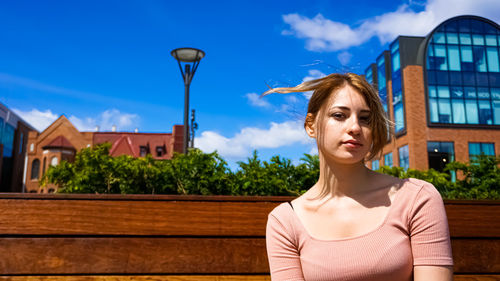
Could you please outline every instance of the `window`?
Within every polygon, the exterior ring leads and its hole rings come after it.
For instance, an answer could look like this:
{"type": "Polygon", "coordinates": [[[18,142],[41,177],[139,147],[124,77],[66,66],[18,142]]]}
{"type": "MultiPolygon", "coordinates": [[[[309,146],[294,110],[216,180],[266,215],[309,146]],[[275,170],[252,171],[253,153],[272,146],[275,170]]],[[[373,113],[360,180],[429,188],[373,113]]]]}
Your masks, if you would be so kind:
{"type": "Polygon", "coordinates": [[[15,128],[9,124],[5,124],[2,137],[2,144],[4,145],[3,152],[3,157],[12,157],[13,151],[13,146],[14,138],[15,128]]]}
{"type": "MultiPolygon", "coordinates": [[[[494,95],[500,86],[500,51],[498,41],[498,29],[487,22],[475,19],[458,18],[448,22],[437,29],[428,43],[426,57],[427,86],[430,123],[443,124],[467,124],[500,125],[500,95],[494,95]],[[458,26],[458,28],[451,28],[451,26],[458,26]]],[[[395,117],[402,115],[398,112],[394,103],[395,117]]],[[[394,96],[399,93],[393,89],[394,96]]]]}
{"type": "Polygon", "coordinates": [[[391,56],[392,60],[391,69],[392,93],[393,93],[393,107],[395,127],[395,131],[396,133],[404,131],[405,127],[404,109],[403,96],[403,92],[401,72],[401,67],[399,49],[399,43],[397,38],[391,45],[391,56]]]}
{"type": "Polygon", "coordinates": [[[48,193],[54,193],[55,191],[55,189],[53,188],[49,188],[48,191],[48,193]]]}
{"type": "Polygon", "coordinates": [[[46,165],[46,157],[44,157],[43,160],[42,173],[42,177],[45,173],[46,165]]]}
{"type": "Polygon", "coordinates": [[[490,156],[495,156],[494,145],[494,143],[478,143],[470,142],[469,145],[469,159],[472,160],[476,159],[477,157],[478,156],[482,154],[490,156]]]}
{"type": "Polygon", "coordinates": [[[156,153],[157,157],[162,157],[166,152],[165,153],[165,149],[166,151],[165,146],[157,146],[156,149],[156,153]]]}
{"type": "Polygon", "coordinates": [[[392,167],[393,165],[393,160],[392,153],[389,153],[384,155],[384,165],[387,166],[392,167]]]}
{"type": "MultiPolygon", "coordinates": [[[[438,171],[442,172],[447,164],[454,161],[454,147],[452,142],[428,142],[427,145],[428,157],[429,169],[431,168],[438,171]]],[[[452,181],[456,180],[455,179],[455,172],[451,172],[452,181]]]]}
{"type": "Polygon", "coordinates": [[[19,144],[18,154],[22,154],[23,153],[24,141],[24,135],[21,131],[20,135],[20,139],[19,144]]]}
{"type": "Polygon", "coordinates": [[[52,157],[51,160],[50,165],[52,166],[56,166],[58,163],[58,158],[56,157],[52,157]]]}
{"type": "Polygon", "coordinates": [[[373,85],[373,77],[372,68],[371,66],[367,68],[365,72],[365,75],[367,82],[373,85]]]}
{"type": "Polygon", "coordinates": [[[385,58],[385,54],[382,54],[377,60],[377,76],[378,80],[377,82],[379,94],[385,112],[388,113],[387,102],[387,98],[386,77],[386,69],[385,58]]]}
{"type": "Polygon", "coordinates": [[[380,166],[379,160],[373,160],[372,163],[372,170],[377,170],[381,167],[380,166]]]}
{"type": "Polygon", "coordinates": [[[399,159],[399,166],[405,169],[406,171],[409,167],[409,149],[408,145],[404,145],[406,146],[401,147],[398,149],[399,159]]]}
{"type": "Polygon", "coordinates": [[[1,165],[0,186],[3,191],[9,190],[4,188],[10,188],[12,181],[12,177],[14,169],[14,156],[13,158],[14,150],[14,140],[15,128],[6,122],[3,127],[3,132],[1,142],[3,145],[3,156],[1,165]]]}
{"type": "Polygon", "coordinates": [[[147,146],[140,146],[140,157],[144,157],[148,154],[148,150],[147,146]]]}
{"type": "Polygon", "coordinates": [[[31,170],[31,180],[35,180],[39,178],[40,164],[40,160],[38,159],[34,159],[32,163],[31,170]]]}

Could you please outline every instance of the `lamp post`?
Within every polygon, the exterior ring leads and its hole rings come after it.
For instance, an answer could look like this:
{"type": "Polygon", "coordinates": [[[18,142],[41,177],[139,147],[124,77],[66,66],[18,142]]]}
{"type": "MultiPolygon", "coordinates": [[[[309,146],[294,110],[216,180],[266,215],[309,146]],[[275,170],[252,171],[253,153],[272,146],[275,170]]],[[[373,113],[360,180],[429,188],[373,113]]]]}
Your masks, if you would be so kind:
{"type": "Polygon", "coordinates": [[[184,116],[183,134],[184,132],[183,145],[183,153],[186,154],[188,149],[189,135],[188,125],[189,97],[189,90],[190,84],[201,59],[205,56],[205,53],[201,50],[193,48],[178,48],[171,51],[171,55],[177,60],[184,81],[185,89],[184,116]],[[183,69],[182,63],[184,63],[184,67],[183,69]]]}

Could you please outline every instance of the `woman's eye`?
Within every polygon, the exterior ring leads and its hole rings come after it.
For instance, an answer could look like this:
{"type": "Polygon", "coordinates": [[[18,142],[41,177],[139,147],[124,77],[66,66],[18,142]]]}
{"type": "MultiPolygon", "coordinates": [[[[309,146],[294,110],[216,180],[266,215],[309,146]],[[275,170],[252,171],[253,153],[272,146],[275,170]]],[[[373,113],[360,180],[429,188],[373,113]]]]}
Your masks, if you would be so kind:
{"type": "Polygon", "coordinates": [[[361,118],[360,116],[360,121],[361,121],[365,123],[369,123],[370,121],[370,117],[368,116],[362,116],[361,118]]]}
{"type": "Polygon", "coordinates": [[[346,116],[342,113],[333,113],[331,116],[337,119],[341,119],[345,117],[346,116]]]}

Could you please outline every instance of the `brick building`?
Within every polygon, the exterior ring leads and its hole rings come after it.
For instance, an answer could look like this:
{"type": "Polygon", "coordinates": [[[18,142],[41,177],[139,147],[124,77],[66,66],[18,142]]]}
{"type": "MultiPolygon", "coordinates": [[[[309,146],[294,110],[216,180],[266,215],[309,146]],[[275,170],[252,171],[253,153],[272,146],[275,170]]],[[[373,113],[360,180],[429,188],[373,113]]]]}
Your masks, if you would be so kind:
{"type": "Polygon", "coordinates": [[[62,115],[42,132],[30,131],[28,138],[28,151],[26,177],[26,192],[53,193],[56,189],[55,185],[50,185],[43,189],[40,189],[38,181],[50,165],[57,165],[61,160],[73,161],[76,153],[83,148],[106,142],[110,142],[112,145],[110,152],[110,156],[129,155],[136,157],[143,157],[150,153],[156,159],[170,159],[174,152],[182,152],[183,138],[183,125],[173,125],[173,133],[142,133],[120,132],[80,132],[73,125],[64,115],[62,115]]]}
{"type": "Polygon", "coordinates": [[[0,103],[0,192],[23,192],[23,173],[25,166],[26,147],[28,132],[35,129],[4,105],[0,103]]]}
{"type": "Polygon", "coordinates": [[[442,170],[446,163],[454,160],[465,162],[479,154],[496,155],[500,150],[500,25],[485,18],[474,16],[459,16],[447,20],[439,25],[425,37],[400,36],[390,44],[390,50],[385,51],[365,70],[365,76],[378,90],[385,109],[389,117],[395,124],[394,132],[395,136],[384,148],[382,157],[368,162],[368,166],[375,169],[383,165],[425,170],[431,168],[442,170]]]}

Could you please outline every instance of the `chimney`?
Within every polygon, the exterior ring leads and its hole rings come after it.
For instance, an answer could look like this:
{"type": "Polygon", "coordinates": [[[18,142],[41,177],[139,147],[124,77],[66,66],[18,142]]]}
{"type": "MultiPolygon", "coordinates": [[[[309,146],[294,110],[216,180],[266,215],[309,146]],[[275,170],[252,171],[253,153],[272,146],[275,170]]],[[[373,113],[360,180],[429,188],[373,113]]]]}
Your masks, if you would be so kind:
{"type": "Polygon", "coordinates": [[[116,132],[117,129],[116,125],[112,125],[112,129],[111,130],[112,132],[116,132]]]}
{"type": "Polygon", "coordinates": [[[99,132],[100,128],[98,125],[96,125],[95,130],[95,132],[99,132]]]}
{"type": "Polygon", "coordinates": [[[135,128],[134,132],[137,133],[139,132],[138,128],[135,128]]]}

